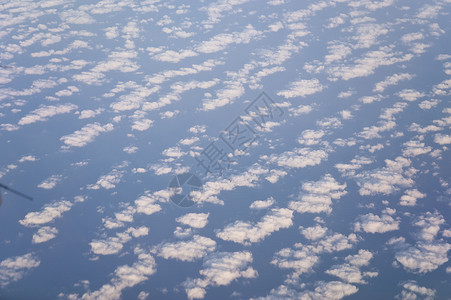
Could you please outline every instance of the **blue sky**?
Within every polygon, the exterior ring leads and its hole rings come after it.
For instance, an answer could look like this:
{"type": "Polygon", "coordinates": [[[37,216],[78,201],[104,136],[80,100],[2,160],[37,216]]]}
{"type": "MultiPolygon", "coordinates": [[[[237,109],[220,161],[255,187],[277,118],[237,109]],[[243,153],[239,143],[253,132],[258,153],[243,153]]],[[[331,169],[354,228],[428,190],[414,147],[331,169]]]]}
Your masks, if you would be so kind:
{"type": "Polygon", "coordinates": [[[44,1],[9,1],[0,5],[0,182],[34,197],[31,203],[3,189],[0,211],[0,299],[247,299],[448,299],[450,292],[448,253],[451,247],[449,170],[451,70],[449,0],[415,2],[399,0],[269,1],[245,0],[200,1],[196,3],[150,0],[138,2],[125,0],[85,1],[48,0],[44,1]],[[252,143],[239,135],[237,147],[221,153],[232,162],[221,174],[206,174],[198,162],[212,145],[218,145],[237,128],[250,129],[257,138],[252,143]],[[193,206],[179,207],[170,199],[181,190],[167,188],[173,178],[191,172],[203,185],[190,193],[193,206]],[[264,91],[274,115],[266,115],[264,124],[254,122],[260,115],[245,110],[264,91]]]}

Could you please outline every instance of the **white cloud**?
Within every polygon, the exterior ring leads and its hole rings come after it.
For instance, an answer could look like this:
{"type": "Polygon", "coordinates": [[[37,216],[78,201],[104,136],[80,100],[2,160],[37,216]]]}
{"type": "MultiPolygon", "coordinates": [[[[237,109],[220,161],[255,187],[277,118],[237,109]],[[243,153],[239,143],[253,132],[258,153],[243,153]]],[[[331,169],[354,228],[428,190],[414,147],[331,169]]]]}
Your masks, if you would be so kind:
{"type": "Polygon", "coordinates": [[[275,201],[273,197],[270,197],[266,200],[257,200],[251,203],[251,204],[249,207],[252,209],[263,209],[267,208],[271,206],[275,203],[275,201]]]}
{"type": "Polygon", "coordinates": [[[269,175],[264,178],[271,183],[275,183],[281,178],[287,175],[288,173],[284,171],[280,170],[272,169],[269,175]]]}
{"type": "Polygon", "coordinates": [[[350,295],[357,293],[358,289],[356,286],[346,283],[339,281],[332,281],[328,282],[320,281],[315,284],[316,286],[314,290],[310,291],[304,291],[298,292],[298,290],[292,289],[285,285],[281,285],[275,289],[272,289],[270,293],[267,297],[258,299],[274,300],[279,299],[309,299],[334,300],[338,300],[350,295]]]}
{"type": "Polygon", "coordinates": [[[58,201],[44,206],[42,210],[37,212],[33,212],[27,213],[23,219],[18,222],[27,227],[32,227],[44,224],[49,223],[62,216],[64,212],[68,211],[72,208],[72,203],[63,199],[62,201],[58,201]]]}
{"type": "Polygon", "coordinates": [[[316,226],[304,228],[300,227],[301,228],[301,232],[304,236],[306,239],[311,240],[318,240],[318,239],[323,237],[327,232],[327,228],[319,225],[314,225],[316,226]]]}
{"type": "Polygon", "coordinates": [[[232,0],[234,1],[226,0],[220,0],[211,3],[207,6],[201,8],[200,10],[204,11],[208,14],[208,19],[203,22],[205,28],[212,28],[213,24],[217,23],[225,16],[227,12],[234,10],[234,7],[249,2],[249,0],[232,0]]]}
{"type": "Polygon", "coordinates": [[[406,190],[404,195],[400,197],[400,205],[405,206],[412,206],[416,205],[417,198],[418,199],[426,197],[426,194],[420,192],[416,189],[408,189],[410,190],[406,190]]]}
{"type": "Polygon", "coordinates": [[[423,215],[419,216],[417,221],[414,222],[414,225],[421,228],[419,235],[420,240],[428,241],[430,242],[434,240],[438,233],[440,229],[440,225],[445,223],[443,216],[437,212],[433,213],[427,212],[423,215]]]}
{"type": "Polygon", "coordinates": [[[118,169],[114,169],[106,175],[102,175],[95,184],[91,184],[87,186],[87,189],[91,189],[96,190],[102,188],[107,189],[111,189],[116,187],[116,184],[120,183],[120,181],[124,174],[124,171],[116,170],[118,169]]]}
{"type": "Polygon", "coordinates": [[[357,219],[358,220],[354,225],[354,229],[357,231],[364,231],[368,233],[384,233],[390,231],[399,230],[399,221],[394,219],[391,215],[384,214],[380,217],[371,213],[368,214],[359,216],[357,219]]]}
{"type": "Polygon", "coordinates": [[[113,123],[109,123],[102,126],[102,125],[96,122],[94,123],[88,124],[81,129],[74,132],[74,133],[61,137],[60,139],[65,145],[62,147],[65,149],[72,147],[84,147],[89,143],[94,141],[95,137],[99,136],[102,133],[108,132],[114,129],[113,123]]]}
{"type": "Polygon", "coordinates": [[[203,228],[207,225],[209,213],[190,213],[176,219],[176,221],[185,225],[187,225],[194,228],[203,228]]]}
{"type": "Polygon", "coordinates": [[[86,109],[88,110],[83,110],[80,112],[79,119],[84,119],[91,118],[95,117],[95,116],[100,114],[103,110],[103,109],[92,110],[86,109]]]}
{"type": "Polygon", "coordinates": [[[288,228],[292,226],[293,211],[285,208],[273,209],[258,222],[253,224],[254,223],[240,221],[227,225],[224,229],[219,231],[216,233],[217,237],[227,241],[231,241],[245,245],[249,245],[261,241],[272,233],[284,228],[288,228]]]}
{"type": "MultiPolygon", "coordinates": [[[[141,249],[135,247],[135,254],[138,255],[138,261],[134,263],[131,266],[125,265],[120,266],[115,269],[113,278],[109,284],[104,284],[99,290],[93,291],[89,291],[82,295],[81,300],[101,299],[116,300],[121,299],[122,290],[126,288],[132,287],[148,279],[148,277],[156,272],[156,264],[154,259],[150,254],[146,253],[141,249]]],[[[68,295],[74,298],[78,298],[78,295],[68,295]]]]}
{"type": "Polygon", "coordinates": [[[332,202],[332,199],[339,199],[347,193],[345,189],[347,184],[340,185],[330,174],[326,174],[321,180],[314,182],[306,182],[302,184],[302,192],[299,194],[298,199],[289,203],[289,207],[294,210],[301,213],[330,213],[332,210],[331,206],[332,202]]]}
{"type": "Polygon", "coordinates": [[[155,121],[153,121],[149,119],[137,119],[139,120],[135,120],[132,126],[132,129],[135,130],[140,131],[144,131],[151,127],[154,122],[155,121]]]}
{"type": "Polygon", "coordinates": [[[52,175],[52,176],[46,179],[38,185],[39,188],[46,189],[53,189],[62,179],[62,175],[52,175]]]}
{"type": "Polygon", "coordinates": [[[171,243],[168,242],[157,245],[159,246],[154,247],[153,252],[157,255],[162,257],[166,259],[175,259],[183,261],[195,261],[195,260],[203,257],[216,249],[216,242],[210,238],[204,237],[198,235],[194,235],[192,240],[187,241],[183,241],[171,243]]]}
{"type": "Polygon", "coordinates": [[[68,11],[63,11],[60,15],[61,20],[64,22],[72,24],[90,24],[95,22],[95,19],[94,19],[87,13],[81,10],[66,10],[68,11]]]}
{"type": "Polygon", "coordinates": [[[54,238],[55,238],[58,233],[58,230],[54,227],[46,226],[44,226],[40,228],[39,229],[33,236],[32,239],[32,243],[34,244],[46,242],[54,238]]]}
{"type": "Polygon", "coordinates": [[[425,100],[418,104],[419,107],[424,110],[427,110],[437,106],[440,101],[441,100],[435,99],[431,99],[429,100],[425,100]]]}
{"type": "Polygon", "coordinates": [[[212,254],[204,261],[202,269],[198,272],[204,277],[195,279],[189,278],[183,283],[188,299],[201,299],[205,297],[206,293],[206,288],[209,286],[224,286],[228,285],[233,281],[239,278],[256,278],[258,275],[257,271],[248,266],[253,261],[251,252],[244,251],[242,252],[221,252],[212,254]]]}
{"type": "Polygon", "coordinates": [[[379,93],[383,92],[386,88],[390,86],[397,85],[399,82],[407,80],[411,80],[414,76],[410,74],[406,73],[398,73],[400,74],[396,74],[389,76],[385,77],[385,79],[375,84],[375,86],[373,90],[375,92],[379,92],[379,93]]]}
{"type": "Polygon", "coordinates": [[[162,53],[157,54],[153,56],[152,55],[152,59],[159,61],[175,63],[177,63],[184,59],[188,57],[191,57],[199,55],[199,54],[192,50],[188,50],[184,49],[177,52],[172,50],[168,50],[162,53]]]}
{"type": "Polygon", "coordinates": [[[308,166],[312,166],[320,164],[323,160],[327,159],[328,155],[324,150],[313,150],[309,148],[297,148],[292,151],[288,151],[278,154],[273,154],[269,157],[265,155],[260,158],[270,161],[270,162],[286,168],[303,168],[308,166]]]}
{"type": "Polygon", "coordinates": [[[440,145],[444,145],[451,144],[451,135],[443,134],[436,134],[434,137],[434,142],[440,145]]]}
{"type": "Polygon", "coordinates": [[[396,94],[398,95],[398,96],[407,101],[413,101],[417,100],[417,99],[425,96],[425,94],[421,92],[419,92],[413,89],[404,89],[396,94]]]}
{"type": "Polygon", "coordinates": [[[20,164],[21,163],[27,161],[36,161],[37,159],[36,157],[31,155],[26,155],[28,156],[24,156],[19,159],[20,164]]]}
{"type": "Polygon", "coordinates": [[[401,53],[397,53],[393,52],[391,47],[387,46],[383,46],[376,50],[370,51],[366,53],[363,57],[355,60],[354,64],[347,65],[333,66],[326,70],[332,76],[331,79],[334,80],[338,79],[347,80],[360,77],[365,77],[373,74],[376,69],[381,66],[386,66],[401,62],[407,61],[413,58],[412,54],[401,55],[401,53]]]}
{"type": "Polygon", "coordinates": [[[125,152],[129,154],[131,154],[136,153],[139,148],[135,146],[126,146],[128,147],[124,147],[123,150],[125,152]]]}
{"type": "Polygon", "coordinates": [[[115,237],[109,237],[105,239],[101,240],[94,240],[89,243],[91,247],[91,251],[95,254],[102,255],[107,255],[116,254],[120,252],[123,248],[123,244],[130,241],[132,237],[137,238],[143,236],[147,236],[149,230],[146,226],[142,226],[138,228],[131,227],[121,233],[117,233],[115,237]]]}
{"type": "Polygon", "coordinates": [[[399,295],[397,295],[397,298],[403,300],[420,299],[419,296],[422,299],[427,300],[434,300],[436,291],[432,289],[421,286],[418,285],[416,281],[412,280],[410,280],[402,284],[403,289],[399,295]]]}
{"type": "Polygon", "coordinates": [[[321,91],[326,87],[320,83],[318,79],[314,78],[315,79],[307,80],[302,80],[294,82],[291,83],[289,89],[285,90],[283,90],[277,93],[278,96],[282,96],[286,98],[300,97],[304,97],[321,91]]]}
{"type": "Polygon", "coordinates": [[[433,148],[429,146],[425,146],[425,144],[417,140],[410,140],[412,141],[408,141],[403,144],[404,148],[402,152],[404,156],[409,157],[413,157],[431,152],[433,148]]]}
{"type": "Polygon", "coordinates": [[[304,273],[312,271],[314,266],[319,260],[318,254],[325,253],[329,253],[337,251],[342,251],[346,249],[350,249],[357,241],[357,237],[354,233],[347,236],[338,233],[330,234],[325,234],[322,227],[314,227],[305,231],[306,235],[312,238],[312,244],[307,244],[297,243],[291,248],[284,248],[276,253],[271,263],[283,269],[292,269],[293,271],[285,282],[295,284],[299,282],[299,276],[304,273]]]}
{"type": "Polygon", "coordinates": [[[301,132],[301,137],[298,138],[298,142],[299,144],[309,146],[318,144],[321,142],[321,138],[325,135],[325,131],[321,130],[305,130],[301,132]]]}
{"type": "Polygon", "coordinates": [[[410,178],[408,170],[403,170],[411,165],[411,161],[403,157],[398,157],[394,160],[385,159],[386,167],[369,171],[365,171],[359,174],[355,175],[355,177],[360,188],[359,191],[360,195],[365,196],[369,195],[384,194],[386,195],[391,194],[399,190],[399,187],[411,187],[415,182],[410,178]]]}
{"type": "Polygon", "coordinates": [[[230,179],[224,179],[205,182],[202,187],[202,190],[198,191],[192,191],[190,194],[193,200],[199,204],[206,202],[220,204],[224,202],[217,197],[222,191],[227,191],[235,189],[237,187],[251,187],[255,186],[258,181],[260,176],[268,173],[268,170],[264,168],[257,164],[254,164],[246,171],[240,174],[231,176],[230,179]]]}
{"type": "Polygon", "coordinates": [[[77,106],[73,104],[64,104],[55,106],[51,105],[47,106],[43,105],[39,108],[30,112],[29,114],[21,118],[18,123],[20,125],[26,125],[31,124],[37,122],[47,121],[51,117],[61,114],[69,113],[77,108],[77,106]]]}
{"type": "Polygon", "coordinates": [[[241,32],[226,33],[222,33],[212,37],[210,40],[202,42],[201,44],[196,47],[196,51],[203,53],[214,53],[225,49],[228,45],[233,44],[240,44],[242,43],[247,44],[253,39],[257,38],[261,36],[262,32],[257,30],[251,25],[247,25],[245,29],[241,32]]]}
{"type": "Polygon", "coordinates": [[[415,273],[425,273],[430,272],[436,269],[441,265],[448,261],[447,253],[450,249],[451,245],[447,243],[435,243],[421,242],[414,246],[406,246],[396,253],[395,257],[398,262],[401,263],[406,270],[415,273]]]}
{"type": "Polygon", "coordinates": [[[27,253],[27,254],[20,256],[11,257],[4,260],[0,262],[0,287],[4,288],[13,282],[19,281],[26,273],[28,271],[39,266],[41,261],[32,253],[27,253]]]}
{"type": "Polygon", "coordinates": [[[313,109],[314,108],[310,105],[299,105],[298,107],[294,108],[289,108],[288,110],[292,115],[292,116],[296,117],[302,115],[302,114],[306,114],[310,113],[313,109]]]}

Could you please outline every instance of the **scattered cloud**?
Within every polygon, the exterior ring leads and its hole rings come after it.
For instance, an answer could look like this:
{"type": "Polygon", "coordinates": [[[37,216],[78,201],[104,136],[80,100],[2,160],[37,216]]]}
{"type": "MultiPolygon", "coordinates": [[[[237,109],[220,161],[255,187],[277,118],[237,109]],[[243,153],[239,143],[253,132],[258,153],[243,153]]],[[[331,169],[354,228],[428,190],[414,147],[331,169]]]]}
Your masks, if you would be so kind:
{"type": "Polygon", "coordinates": [[[34,253],[28,253],[21,256],[10,257],[0,262],[0,287],[4,288],[8,286],[10,283],[18,281],[30,270],[39,266],[41,261],[36,257],[34,253]]]}
{"type": "Polygon", "coordinates": [[[250,245],[253,243],[259,242],[272,233],[280,230],[281,229],[288,228],[292,226],[293,211],[285,208],[278,209],[274,208],[259,221],[255,223],[239,221],[233,223],[226,226],[224,229],[217,232],[215,236],[227,241],[231,241],[245,245],[250,245]]]}

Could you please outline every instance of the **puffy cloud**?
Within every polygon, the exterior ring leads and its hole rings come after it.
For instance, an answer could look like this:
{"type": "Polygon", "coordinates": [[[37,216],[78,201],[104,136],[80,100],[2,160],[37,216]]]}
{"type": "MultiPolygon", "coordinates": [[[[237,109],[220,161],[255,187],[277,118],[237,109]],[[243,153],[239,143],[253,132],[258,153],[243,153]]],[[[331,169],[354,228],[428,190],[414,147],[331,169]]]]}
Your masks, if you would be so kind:
{"type": "Polygon", "coordinates": [[[118,169],[113,169],[109,174],[103,175],[97,180],[96,184],[91,184],[87,186],[87,189],[91,189],[96,190],[102,188],[107,189],[111,189],[116,187],[116,184],[120,183],[120,181],[124,174],[124,171],[116,170],[118,169]]]}
{"type": "Polygon", "coordinates": [[[182,152],[180,148],[176,146],[177,147],[171,147],[166,149],[161,153],[164,155],[170,157],[180,158],[182,156],[186,154],[186,152],[182,152]]]}
{"type": "Polygon", "coordinates": [[[27,213],[23,219],[18,222],[27,227],[32,227],[44,224],[49,223],[62,216],[64,212],[68,211],[72,208],[72,203],[63,199],[62,201],[58,201],[44,206],[44,208],[40,211],[27,213]]]}
{"type": "Polygon", "coordinates": [[[355,231],[364,231],[368,233],[384,233],[390,231],[399,230],[399,222],[389,215],[384,214],[380,217],[371,213],[368,214],[359,216],[357,219],[358,220],[354,225],[355,231]]]}
{"type": "Polygon", "coordinates": [[[168,50],[162,53],[157,54],[152,57],[152,59],[159,61],[175,63],[177,63],[184,59],[188,57],[191,57],[199,55],[198,53],[192,50],[184,49],[179,51],[168,50]]]}
{"type": "Polygon", "coordinates": [[[124,147],[123,150],[125,152],[129,154],[131,154],[136,153],[139,148],[135,146],[126,146],[128,147],[124,147]]]}
{"type": "Polygon", "coordinates": [[[447,254],[451,247],[451,245],[447,243],[437,243],[421,242],[413,246],[405,246],[395,254],[395,257],[398,262],[401,263],[406,270],[415,273],[425,273],[430,272],[436,269],[440,266],[448,261],[447,254]]]}
{"type": "Polygon", "coordinates": [[[304,145],[309,146],[318,144],[321,142],[321,138],[325,135],[325,131],[321,130],[305,130],[301,133],[301,137],[299,137],[298,142],[302,145],[304,145]]]}
{"type": "Polygon", "coordinates": [[[420,232],[415,236],[420,240],[413,246],[406,243],[404,238],[392,239],[388,242],[389,245],[393,245],[396,249],[395,258],[407,271],[415,273],[425,273],[430,272],[436,269],[440,266],[448,261],[448,252],[451,248],[451,244],[447,243],[442,240],[436,240],[436,237],[440,229],[440,225],[444,224],[444,217],[437,212],[433,213],[428,212],[420,216],[414,223],[414,226],[421,227],[420,232]]]}
{"type": "Polygon", "coordinates": [[[417,99],[425,96],[425,94],[412,89],[405,89],[397,93],[398,96],[407,101],[413,101],[417,100],[417,99]]]}
{"type": "Polygon", "coordinates": [[[346,283],[339,281],[332,281],[328,282],[320,281],[316,283],[315,289],[311,291],[303,291],[299,292],[296,290],[292,289],[285,285],[282,285],[275,289],[272,289],[268,296],[260,299],[272,300],[281,299],[307,299],[338,300],[350,295],[354,294],[359,290],[356,286],[346,283]]]}
{"type": "Polygon", "coordinates": [[[65,10],[67,11],[63,11],[60,15],[62,21],[67,23],[74,24],[90,24],[95,22],[95,18],[94,20],[89,14],[84,11],[80,10],[65,10]]]}
{"type": "Polygon", "coordinates": [[[291,114],[291,115],[295,117],[299,116],[303,114],[307,114],[311,112],[313,110],[313,106],[311,105],[300,105],[294,108],[289,108],[288,110],[291,114]]]}
{"type": "Polygon", "coordinates": [[[28,156],[24,156],[19,159],[20,164],[21,163],[27,161],[36,161],[37,159],[36,157],[31,155],[26,155],[28,156]]]}
{"type": "Polygon", "coordinates": [[[183,241],[172,243],[167,242],[160,244],[153,249],[153,252],[157,255],[167,259],[171,258],[183,261],[193,261],[203,257],[216,249],[216,242],[209,238],[203,237],[198,235],[194,235],[192,240],[187,241],[183,241]]]}
{"type": "Polygon", "coordinates": [[[231,241],[245,245],[249,245],[260,241],[275,231],[292,226],[293,211],[285,208],[279,209],[272,209],[270,213],[266,214],[260,221],[254,224],[249,222],[237,221],[234,223],[228,225],[222,230],[217,232],[217,237],[227,241],[231,241]]]}
{"type": "Polygon", "coordinates": [[[121,233],[117,233],[115,237],[109,237],[103,240],[94,240],[89,243],[91,247],[91,251],[95,254],[104,255],[109,255],[118,253],[123,249],[123,244],[130,241],[132,237],[137,238],[143,236],[147,236],[149,228],[142,226],[138,228],[131,227],[121,233]]]}
{"type": "Polygon", "coordinates": [[[39,184],[38,187],[44,189],[52,189],[61,181],[62,177],[62,175],[52,175],[52,176],[48,178],[39,184]]]}
{"type": "Polygon", "coordinates": [[[373,253],[367,250],[361,249],[360,249],[357,254],[353,255],[349,255],[344,259],[350,264],[356,266],[367,266],[372,258],[373,258],[373,253]]]}
{"type": "Polygon", "coordinates": [[[353,64],[347,65],[333,66],[326,71],[331,75],[331,79],[334,80],[338,79],[347,80],[360,77],[365,77],[373,74],[376,69],[381,66],[386,66],[401,62],[407,61],[413,58],[412,54],[401,55],[401,53],[397,53],[393,52],[391,47],[387,46],[383,46],[377,50],[373,50],[368,52],[361,58],[356,59],[353,64]]]}
{"type": "Polygon", "coordinates": [[[348,192],[345,192],[346,184],[340,185],[330,174],[326,174],[321,180],[314,182],[306,182],[302,184],[302,192],[298,195],[298,200],[289,202],[289,207],[301,213],[323,213],[321,212],[330,213],[332,210],[331,206],[332,202],[332,199],[339,199],[348,192]]]}
{"type": "Polygon", "coordinates": [[[400,205],[405,206],[412,206],[416,205],[416,201],[417,199],[426,197],[426,194],[420,192],[416,189],[408,189],[410,190],[406,190],[404,195],[400,197],[400,205]]]}
{"type": "Polygon", "coordinates": [[[27,253],[27,254],[20,256],[11,257],[4,260],[0,262],[0,287],[4,288],[10,284],[10,283],[15,282],[19,280],[31,269],[38,267],[40,264],[40,260],[32,253],[27,253]]]}
{"type": "Polygon", "coordinates": [[[398,73],[400,74],[396,74],[389,76],[385,77],[385,79],[375,84],[374,90],[372,91],[381,93],[382,92],[388,87],[393,85],[397,85],[400,81],[410,80],[415,76],[407,73],[398,73]]]}
{"type": "Polygon", "coordinates": [[[144,103],[145,103],[149,96],[160,90],[159,85],[151,88],[141,86],[133,82],[128,82],[122,85],[118,85],[114,90],[115,91],[127,88],[133,90],[128,94],[120,96],[118,101],[111,103],[110,107],[117,112],[126,111],[137,109],[144,103]]]}
{"type": "Polygon", "coordinates": [[[434,137],[434,142],[440,145],[444,145],[451,144],[451,135],[443,134],[436,134],[434,137]]]}
{"type": "Polygon", "coordinates": [[[58,230],[54,227],[46,226],[44,226],[40,228],[39,229],[33,236],[32,239],[32,243],[34,244],[46,242],[56,237],[58,230]]]}
{"type": "Polygon", "coordinates": [[[280,170],[272,169],[274,170],[271,170],[269,175],[264,178],[271,183],[276,183],[278,180],[288,174],[287,173],[287,172],[280,170]]]}
{"type": "Polygon", "coordinates": [[[295,249],[285,248],[281,250],[276,253],[274,258],[271,263],[283,269],[293,269],[294,273],[290,277],[297,277],[302,274],[311,271],[313,267],[319,260],[319,258],[314,251],[307,247],[302,247],[299,249],[295,249]]]}
{"type": "Polygon", "coordinates": [[[437,106],[440,101],[441,100],[435,99],[431,99],[429,100],[425,100],[418,104],[419,107],[424,110],[427,110],[437,106]]]}
{"type": "Polygon", "coordinates": [[[77,108],[77,106],[69,103],[70,104],[54,105],[43,105],[39,108],[30,112],[29,114],[21,118],[18,123],[20,125],[26,125],[31,124],[36,122],[40,122],[47,121],[51,117],[61,114],[69,113],[77,108]]]}
{"type": "Polygon", "coordinates": [[[386,195],[391,194],[399,190],[399,187],[410,187],[415,183],[411,178],[405,177],[409,173],[403,169],[410,166],[411,161],[402,157],[397,157],[394,161],[387,159],[385,161],[386,167],[369,171],[365,171],[359,174],[355,175],[355,177],[360,188],[359,191],[360,195],[364,196],[369,195],[384,194],[386,195]]]}
{"type": "Polygon", "coordinates": [[[347,176],[351,176],[355,175],[355,170],[362,168],[362,166],[373,163],[373,160],[369,158],[360,156],[357,156],[351,160],[350,163],[346,164],[342,163],[335,164],[335,168],[337,168],[339,172],[347,176]]]}
{"type": "Polygon", "coordinates": [[[86,109],[88,110],[83,110],[80,112],[79,119],[83,119],[92,118],[99,114],[104,110],[102,109],[92,110],[86,109]]]}
{"type": "Polygon", "coordinates": [[[277,93],[278,96],[282,96],[286,98],[300,97],[304,97],[321,91],[326,87],[320,83],[318,79],[314,78],[315,79],[307,80],[302,80],[294,82],[291,83],[289,89],[281,91],[277,93]]]}
{"type": "Polygon", "coordinates": [[[440,225],[445,223],[443,216],[437,212],[433,213],[427,212],[423,215],[419,216],[417,221],[414,222],[414,225],[422,228],[419,234],[419,238],[426,241],[433,241],[437,235],[440,229],[440,225]]]}
{"type": "Polygon", "coordinates": [[[416,140],[412,140],[404,143],[403,155],[407,157],[413,157],[424,154],[428,153],[432,151],[432,147],[428,146],[425,146],[425,144],[420,142],[416,140]]]}
{"type": "Polygon", "coordinates": [[[267,208],[271,206],[275,203],[275,201],[273,197],[270,197],[266,200],[257,200],[251,203],[251,204],[249,207],[252,209],[263,209],[267,208]]]}
{"type": "Polygon", "coordinates": [[[153,121],[149,119],[138,119],[136,120],[135,120],[132,126],[132,129],[135,130],[140,131],[144,131],[151,127],[153,123],[153,121]]]}
{"type": "Polygon", "coordinates": [[[312,227],[302,228],[301,226],[301,232],[307,240],[317,240],[325,235],[327,231],[327,228],[319,225],[316,225],[312,227]]]}
{"type": "Polygon", "coordinates": [[[263,33],[257,30],[251,25],[247,25],[245,29],[241,32],[226,33],[222,33],[212,37],[210,40],[202,42],[201,44],[196,47],[196,50],[202,53],[212,53],[220,51],[226,48],[230,44],[234,44],[249,43],[253,39],[257,38],[263,33]]]}
{"type": "Polygon", "coordinates": [[[259,180],[260,175],[264,175],[268,173],[268,170],[264,168],[257,164],[253,164],[249,169],[244,172],[240,174],[231,176],[230,179],[224,179],[205,182],[202,187],[202,190],[198,191],[192,191],[190,194],[195,202],[199,203],[207,202],[219,204],[223,204],[223,201],[218,198],[218,195],[223,191],[229,191],[234,189],[237,187],[254,187],[259,180]]]}
{"type": "Polygon", "coordinates": [[[431,300],[435,298],[435,295],[436,291],[432,289],[421,286],[418,285],[416,281],[412,280],[410,280],[402,284],[403,291],[402,289],[401,293],[396,297],[402,300],[418,299],[418,296],[425,300],[431,300]]]}
{"type": "Polygon", "coordinates": [[[113,123],[109,123],[102,126],[102,125],[96,122],[94,123],[88,124],[81,129],[74,132],[74,133],[61,137],[60,139],[65,145],[61,148],[67,149],[71,147],[83,147],[90,143],[94,141],[95,137],[99,136],[102,133],[108,132],[114,129],[113,123]]]}
{"type": "MultiPolygon", "coordinates": [[[[114,272],[114,276],[110,283],[103,285],[99,290],[86,292],[81,298],[82,300],[101,299],[117,300],[121,299],[122,291],[126,288],[132,287],[148,279],[148,277],[156,272],[156,264],[154,259],[150,254],[146,253],[141,249],[135,247],[135,254],[138,255],[138,261],[129,266],[130,265],[123,265],[116,268],[114,272]]],[[[72,297],[78,298],[78,295],[68,295],[72,297]]]]}
{"type": "Polygon", "coordinates": [[[278,154],[273,154],[269,157],[265,155],[260,158],[283,167],[290,168],[303,168],[308,166],[312,166],[320,164],[323,160],[327,159],[328,155],[326,151],[322,150],[313,150],[309,148],[297,148],[292,151],[288,151],[278,154]]]}
{"type": "Polygon", "coordinates": [[[379,274],[376,272],[362,272],[358,266],[347,264],[340,265],[334,265],[329,269],[324,272],[327,274],[332,275],[337,277],[346,282],[351,283],[357,283],[361,284],[368,283],[363,279],[366,277],[375,277],[379,274]]]}
{"type": "Polygon", "coordinates": [[[224,286],[228,285],[233,281],[239,278],[256,278],[258,275],[257,271],[248,265],[253,262],[252,254],[246,250],[242,252],[221,252],[212,254],[204,260],[202,269],[198,272],[204,277],[195,279],[188,278],[183,284],[186,292],[189,299],[201,299],[205,297],[206,293],[206,288],[209,286],[224,286]]]}
{"type": "MultiPolygon", "coordinates": [[[[302,231],[304,233],[313,241],[309,244],[296,243],[292,248],[286,248],[282,249],[276,253],[271,263],[283,269],[292,269],[293,271],[289,276],[285,282],[295,284],[299,283],[299,276],[304,273],[313,271],[313,267],[319,260],[319,254],[324,253],[330,253],[338,251],[342,251],[346,249],[350,249],[357,241],[357,237],[354,233],[347,236],[337,233],[324,233],[324,228],[316,226],[317,227],[307,228],[302,231]]],[[[352,257],[348,260],[351,261],[352,257]]]]}
{"type": "Polygon", "coordinates": [[[201,10],[206,12],[209,18],[203,22],[205,28],[212,28],[213,24],[217,23],[225,16],[227,12],[234,10],[235,6],[241,5],[245,3],[249,2],[249,0],[236,0],[232,1],[228,0],[220,0],[211,3],[207,6],[201,8],[201,10]]]}
{"type": "Polygon", "coordinates": [[[207,225],[209,213],[190,213],[176,219],[176,221],[185,225],[187,225],[194,228],[203,228],[207,225]]]}

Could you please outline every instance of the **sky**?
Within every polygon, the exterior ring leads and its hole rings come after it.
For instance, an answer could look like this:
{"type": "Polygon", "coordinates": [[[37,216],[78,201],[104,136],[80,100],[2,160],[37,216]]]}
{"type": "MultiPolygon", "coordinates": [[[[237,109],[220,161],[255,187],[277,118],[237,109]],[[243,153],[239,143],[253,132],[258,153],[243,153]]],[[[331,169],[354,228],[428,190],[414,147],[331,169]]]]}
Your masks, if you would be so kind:
{"type": "Polygon", "coordinates": [[[0,183],[33,197],[31,201],[3,189],[0,210],[0,299],[111,299],[451,299],[449,251],[451,247],[450,209],[451,79],[451,1],[357,0],[297,1],[293,0],[131,1],[9,0],[0,4],[0,183]]]}

